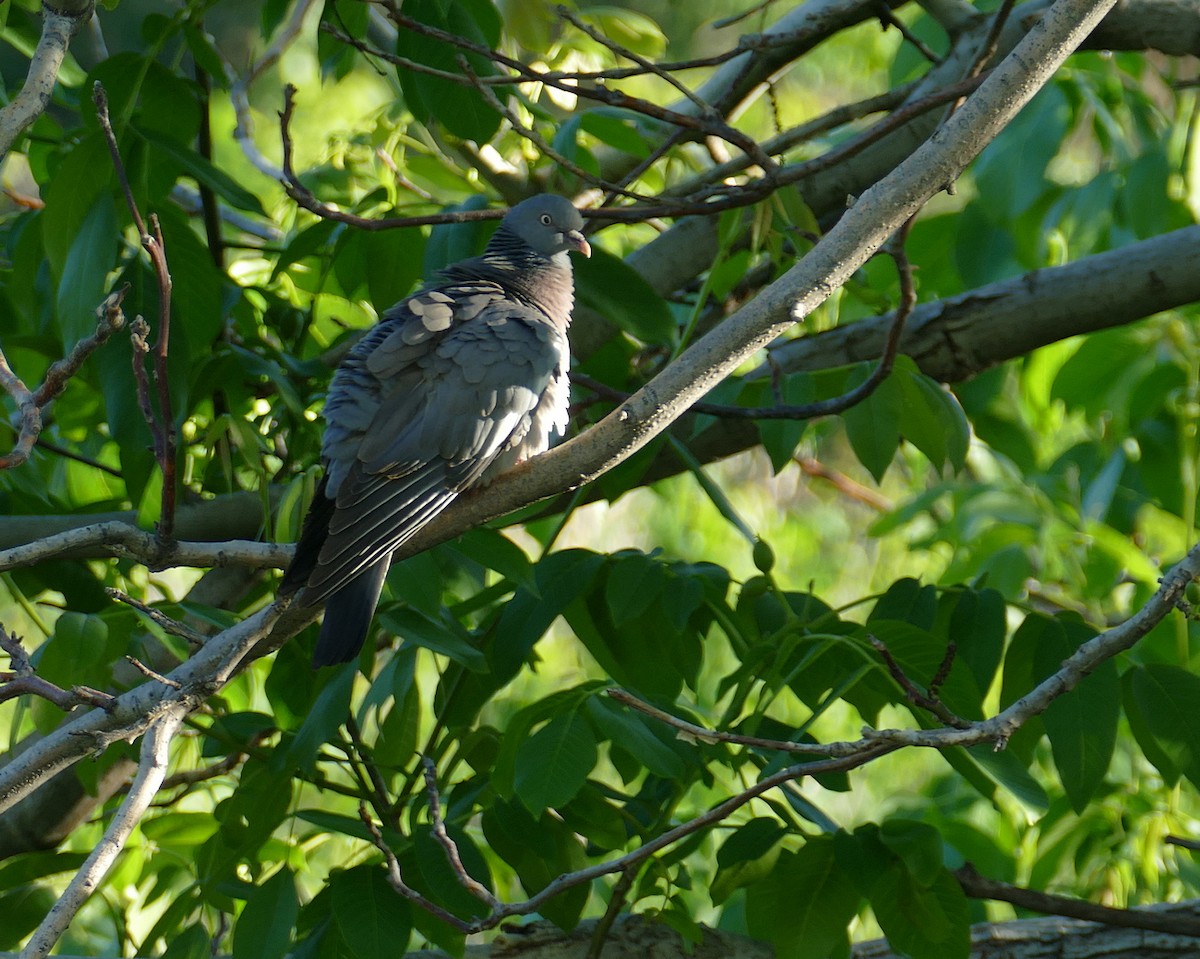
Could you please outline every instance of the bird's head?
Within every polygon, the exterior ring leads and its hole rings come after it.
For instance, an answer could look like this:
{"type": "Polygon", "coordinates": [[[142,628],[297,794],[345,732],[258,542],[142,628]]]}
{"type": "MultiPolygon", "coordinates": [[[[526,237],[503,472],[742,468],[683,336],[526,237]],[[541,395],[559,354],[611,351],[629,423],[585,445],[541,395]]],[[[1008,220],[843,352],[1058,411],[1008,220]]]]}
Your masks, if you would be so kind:
{"type": "Polygon", "coordinates": [[[579,252],[590,258],[591,248],[582,231],[584,224],[581,214],[566,198],[551,194],[542,194],[524,200],[509,211],[502,221],[502,226],[515,235],[532,249],[546,256],[550,256],[569,251],[579,252]]]}

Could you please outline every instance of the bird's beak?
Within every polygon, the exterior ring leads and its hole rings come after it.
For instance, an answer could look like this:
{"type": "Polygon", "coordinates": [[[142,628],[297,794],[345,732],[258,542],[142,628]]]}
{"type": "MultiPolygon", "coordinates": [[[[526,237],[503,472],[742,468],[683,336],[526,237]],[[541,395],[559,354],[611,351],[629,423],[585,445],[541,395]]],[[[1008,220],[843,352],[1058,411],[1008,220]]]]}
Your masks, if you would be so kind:
{"type": "Polygon", "coordinates": [[[591,247],[587,240],[579,230],[571,230],[563,233],[563,240],[567,247],[581,253],[586,257],[590,258],[591,252],[591,247]]]}

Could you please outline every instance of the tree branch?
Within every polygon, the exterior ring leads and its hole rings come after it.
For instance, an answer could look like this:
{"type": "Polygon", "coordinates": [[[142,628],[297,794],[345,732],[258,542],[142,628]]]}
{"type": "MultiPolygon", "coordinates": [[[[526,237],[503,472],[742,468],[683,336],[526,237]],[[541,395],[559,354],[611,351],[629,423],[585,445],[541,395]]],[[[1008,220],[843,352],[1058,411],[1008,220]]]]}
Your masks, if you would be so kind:
{"type": "Polygon", "coordinates": [[[941,132],[875,186],[868,190],[797,265],[726,321],[697,341],[630,399],[586,433],[507,472],[486,489],[465,495],[396,551],[395,560],[420,552],[465,530],[539,500],[581,486],[632,456],[742,363],[810,313],[849,278],[926,199],[944,187],[1043,85],[1113,0],[1059,0],[1031,32],[946,123],[941,132]]]}
{"type": "Polygon", "coordinates": [[[91,555],[116,556],[133,560],[155,570],[183,566],[204,568],[234,565],[252,568],[285,568],[290,561],[295,546],[251,541],[227,541],[213,544],[192,542],[163,542],[159,537],[122,522],[103,522],[55,534],[27,544],[0,550],[0,571],[67,556],[91,555]]]}
{"type": "Polygon", "coordinates": [[[161,714],[149,724],[143,740],[137,774],[128,794],[106,829],[103,837],[29,940],[21,954],[21,959],[43,959],[66,930],[73,918],[109,870],[131,834],[148,808],[164,778],[168,767],[170,742],[179,729],[187,710],[177,708],[161,714]]]}
{"type": "Polygon", "coordinates": [[[41,36],[33,55],[25,82],[17,96],[0,110],[0,157],[8,153],[17,137],[44,112],[49,102],[70,42],[80,27],[93,16],[94,0],[56,0],[55,4],[47,3],[42,4],[43,24],[41,36]]]}
{"type": "Polygon", "coordinates": [[[68,382],[78,371],[89,356],[124,326],[125,320],[121,306],[127,287],[109,294],[96,310],[99,318],[95,333],[78,342],[66,356],[56,361],[50,366],[42,383],[36,390],[31,392],[9,366],[4,355],[0,350],[0,385],[17,403],[21,416],[21,424],[17,440],[12,451],[0,458],[0,469],[13,468],[26,462],[43,428],[42,415],[44,408],[64,390],[68,382]]]}

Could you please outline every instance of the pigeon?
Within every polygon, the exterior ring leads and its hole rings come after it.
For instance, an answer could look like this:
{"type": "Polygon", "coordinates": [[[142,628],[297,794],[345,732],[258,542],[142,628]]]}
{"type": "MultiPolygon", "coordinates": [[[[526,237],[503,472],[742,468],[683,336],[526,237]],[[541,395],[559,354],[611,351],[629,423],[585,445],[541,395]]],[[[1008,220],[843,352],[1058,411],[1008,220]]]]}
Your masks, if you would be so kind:
{"type": "Polygon", "coordinates": [[[465,491],[484,484],[521,461],[546,450],[567,426],[569,346],[567,337],[574,297],[570,251],[591,256],[579,211],[561,195],[537,195],[518,204],[506,214],[482,255],[449,266],[438,279],[389,309],[347,355],[333,376],[324,409],[323,474],[280,590],[306,607],[325,603],[325,614],[313,658],[314,668],[354,660],[364,644],[394,551],[465,491]]]}

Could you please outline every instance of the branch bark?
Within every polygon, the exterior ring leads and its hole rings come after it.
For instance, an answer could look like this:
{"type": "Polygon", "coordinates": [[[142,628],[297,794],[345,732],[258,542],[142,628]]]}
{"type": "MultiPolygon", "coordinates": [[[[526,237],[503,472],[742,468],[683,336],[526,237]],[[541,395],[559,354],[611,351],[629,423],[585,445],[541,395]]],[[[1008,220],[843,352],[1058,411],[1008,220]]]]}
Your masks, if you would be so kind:
{"type": "Polygon", "coordinates": [[[38,45],[31,60],[26,80],[19,94],[0,111],[0,157],[8,152],[19,135],[44,112],[49,102],[70,42],[75,34],[92,16],[94,0],[56,0],[55,4],[43,3],[43,29],[38,45]]]}

